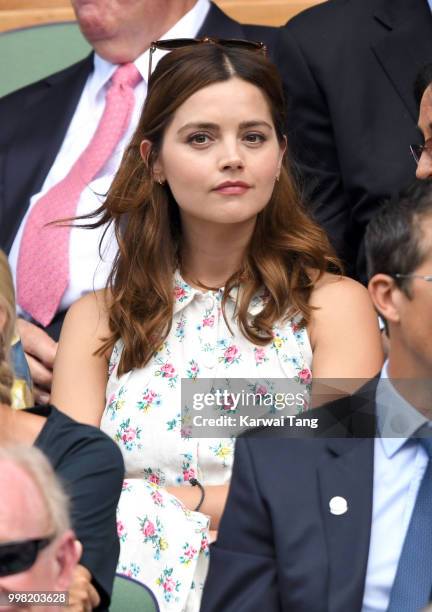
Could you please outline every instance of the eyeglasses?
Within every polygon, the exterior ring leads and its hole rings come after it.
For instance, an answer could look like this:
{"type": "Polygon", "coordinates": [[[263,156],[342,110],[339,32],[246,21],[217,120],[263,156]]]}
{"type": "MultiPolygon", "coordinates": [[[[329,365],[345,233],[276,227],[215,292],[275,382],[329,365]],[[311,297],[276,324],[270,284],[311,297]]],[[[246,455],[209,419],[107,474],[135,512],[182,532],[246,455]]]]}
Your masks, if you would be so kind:
{"type": "Polygon", "coordinates": [[[202,38],[184,38],[160,40],[152,42],[150,49],[149,63],[148,80],[149,81],[152,71],[152,58],[156,49],[170,51],[190,46],[194,46],[207,43],[220,45],[225,47],[243,49],[262,52],[266,57],[267,53],[267,48],[265,44],[261,42],[252,41],[240,39],[222,39],[210,37],[206,37],[202,38]]]}
{"type": "Polygon", "coordinates": [[[412,155],[416,163],[418,164],[422,155],[425,150],[428,155],[432,156],[432,139],[428,139],[423,145],[419,144],[410,144],[410,150],[412,155]]]}
{"type": "Polygon", "coordinates": [[[398,274],[394,274],[394,277],[403,279],[404,278],[418,278],[424,280],[428,282],[432,282],[432,273],[431,275],[411,274],[402,274],[396,273],[398,274]]]}
{"type": "Polygon", "coordinates": [[[25,540],[0,544],[0,577],[16,574],[30,569],[35,562],[40,551],[47,547],[54,539],[56,535],[52,535],[45,538],[25,540]]]}

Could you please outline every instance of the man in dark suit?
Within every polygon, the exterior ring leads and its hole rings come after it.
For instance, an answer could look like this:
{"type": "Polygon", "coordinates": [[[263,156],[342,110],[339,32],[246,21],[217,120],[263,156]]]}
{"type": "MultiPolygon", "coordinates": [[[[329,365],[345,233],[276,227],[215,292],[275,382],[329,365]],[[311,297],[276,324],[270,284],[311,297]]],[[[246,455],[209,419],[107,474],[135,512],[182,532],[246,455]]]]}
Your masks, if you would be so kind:
{"type": "Polygon", "coordinates": [[[383,208],[369,226],[366,237],[371,296],[377,309],[385,320],[391,341],[389,356],[381,375],[353,396],[301,415],[319,420],[317,430],[297,429],[285,425],[284,430],[260,430],[238,440],[230,491],[217,540],[210,550],[210,568],[204,592],[202,612],[251,612],[265,610],[269,612],[379,612],[418,612],[430,599],[432,584],[432,541],[431,532],[432,482],[431,439],[422,439],[425,427],[430,430],[432,387],[432,347],[425,339],[432,335],[431,310],[432,234],[432,181],[419,182],[405,192],[399,200],[383,208]]]}
{"type": "Polygon", "coordinates": [[[422,68],[417,77],[415,84],[414,91],[419,110],[418,126],[423,136],[424,144],[415,144],[411,147],[413,156],[417,164],[416,177],[422,180],[432,178],[432,140],[432,63],[428,63],[422,68]]]}
{"type": "Polygon", "coordinates": [[[427,0],[328,0],[300,14],[288,22],[281,36],[279,65],[286,85],[288,126],[288,141],[304,183],[305,194],[317,219],[327,231],[338,253],[346,263],[348,272],[363,281],[367,280],[363,240],[368,221],[384,199],[397,192],[414,178],[415,166],[408,145],[421,141],[416,126],[418,113],[412,90],[415,77],[421,66],[432,59],[432,20],[431,9],[427,0]]]}
{"type": "MultiPolygon", "coordinates": [[[[97,195],[106,192],[119,164],[123,148],[133,132],[146,92],[146,63],[150,43],[166,34],[167,38],[207,36],[256,40],[266,43],[271,53],[275,46],[278,30],[274,28],[241,25],[227,16],[214,4],[206,0],[115,0],[108,5],[106,0],[74,0],[73,4],[81,30],[93,47],[95,53],[66,69],[5,97],[0,102],[0,247],[8,253],[15,279],[27,213],[40,197],[61,180],[82,152],[95,129],[103,111],[105,95],[109,87],[109,75],[117,65],[134,62],[142,75],[142,81],[135,88],[135,110],[128,128],[113,153],[80,200],[75,214],[87,214],[101,205],[97,195]]],[[[100,260],[98,252],[99,233],[75,229],[71,232],[69,262],[71,278],[56,313],[49,325],[37,325],[37,320],[21,310],[20,333],[36,386],[36,395],[41,402],[48,401],[51,382],[51,372],[57,346],[57,341],[66,309],[82,294],[105,286],[115,249],[111,247],[105,254],[105,261],[100,260]]]]}

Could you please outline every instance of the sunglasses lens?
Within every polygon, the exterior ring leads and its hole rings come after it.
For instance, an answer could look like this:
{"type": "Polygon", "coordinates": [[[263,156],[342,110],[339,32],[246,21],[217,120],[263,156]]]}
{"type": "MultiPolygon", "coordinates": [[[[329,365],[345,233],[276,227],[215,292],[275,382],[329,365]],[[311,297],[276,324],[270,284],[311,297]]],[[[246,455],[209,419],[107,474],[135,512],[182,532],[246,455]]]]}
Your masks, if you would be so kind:
{"type": "Polygon", "coordinates": [[[24,571],[30,568],[36,560],[37,552],[37,541],[29,541],[6,545],[0,545],[0,577],[16,574],[24,571]]]}
{"type": "Polygon", "coordinates": [[[179,38],[179,39],[160,40],[153,43],[158,49],[165,50],[173,50],[187,46],[191,46],[199,44],[200,40],[179,38]]]}

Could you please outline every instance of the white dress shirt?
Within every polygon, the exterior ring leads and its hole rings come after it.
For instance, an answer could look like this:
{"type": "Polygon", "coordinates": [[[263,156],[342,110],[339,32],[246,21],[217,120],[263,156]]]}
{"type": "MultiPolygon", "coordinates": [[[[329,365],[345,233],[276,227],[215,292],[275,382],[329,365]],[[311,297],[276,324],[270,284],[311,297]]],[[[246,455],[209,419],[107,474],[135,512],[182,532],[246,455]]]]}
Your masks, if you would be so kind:
{"type": "MultiPolygon", "coordinates": [[[[54,185],[64,178],[72,166],[88,145],[95,132],[105,106],[105,97],[110,79],[117,67],[96,55],[94,55],[94,69],[87,80],[61,147],[39,193],[32,196],[27,212],[22,221],[13,243],[9,258],[15,283],[18,257],[23,230],[29,212],[38,200],[54,185]]],[[[93,290],[105,287],[117,248],[113,232],[108,230],[99,256],[99,244],[105,227],[96,230],[72,229],[69,246],[70,277],[68,286],[61,301],[59,310],[63,311],[81,296],[93,290]]],[[[105,165],[82,193],[78,203],[76,215],[87,215],[100,206],[116,172],[120,164],[122,153],[132,136],[140,116],[147,92],[147,86],[149,51],[145,51],[134,63],[144,79],[135,88],[135,105],[132,117],[128,128],[105,165]]],[[[210,7],[209,0],[198,0],[192,9],[181,18],[162,38],[182,38],[195,37],[203,24],[210,7]]],[[[153,68],[165,53],[158,50],[154,53],[152,62],[153,68]]],[[[24,315],[18,304],[18,313],[24,315]]]]}
{"type": "Polygon", "coordinates": [[[410,405],[397,391],[388,378],[386,362],[383,368],[377,389],[376,398],[378,428],[381,435],[374,440],[374,465],[372,522],[370,543],[362,612],[385,612],[388,607],[391,589],[395,578],[398,562],[421,482],[428,463],[427,452],[413,439],[409,439],[420,427],[430,422],[410,405]]]}
{"type": "Polygon", "coordinates": [[[428,3],[431,10],[432,12],[432,0],[428,0],[428,3]]]}

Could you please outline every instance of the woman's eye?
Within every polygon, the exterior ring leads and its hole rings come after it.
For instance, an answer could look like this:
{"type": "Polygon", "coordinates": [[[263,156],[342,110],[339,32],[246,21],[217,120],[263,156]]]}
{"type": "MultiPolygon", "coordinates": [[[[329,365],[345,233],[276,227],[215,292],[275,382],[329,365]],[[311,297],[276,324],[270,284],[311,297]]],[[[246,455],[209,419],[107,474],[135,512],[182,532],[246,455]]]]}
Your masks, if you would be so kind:
{"type": "Polygon", "coordinates": [[[188,143],[198,145],[205,145],[209,143],[211,139],[209,135],[204,133],[197,133],[190,135],[187,140],[188,143]]]}
{"type": "Polygon", "coordinates": [[[259,144],[263,143],[266,139],[266,138],[263,134],[257,133],[249,133],[244,136],[244,138],[248,144],[259,144]]]}

